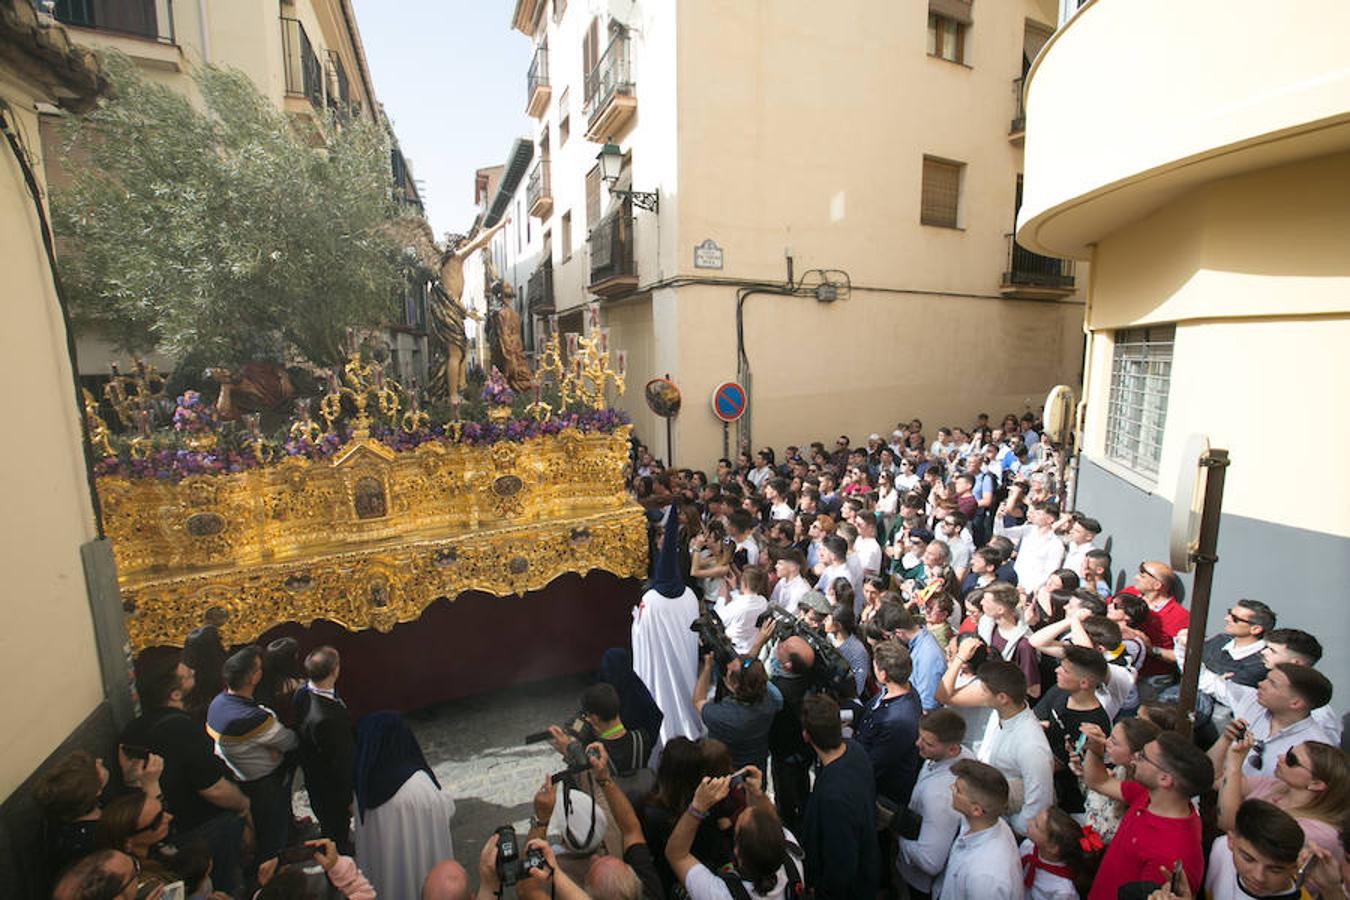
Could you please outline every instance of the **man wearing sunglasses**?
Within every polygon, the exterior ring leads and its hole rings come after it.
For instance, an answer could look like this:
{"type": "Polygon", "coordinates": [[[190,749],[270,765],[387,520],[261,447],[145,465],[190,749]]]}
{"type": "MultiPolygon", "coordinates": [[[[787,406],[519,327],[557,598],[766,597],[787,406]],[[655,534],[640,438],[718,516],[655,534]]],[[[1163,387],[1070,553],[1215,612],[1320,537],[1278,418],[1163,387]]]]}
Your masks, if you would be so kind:
{"type": "Polygon", "coordinates": [[[1199,689],[1232,707],[1235,718],[1209,752],[1211,760],[1220,765],[1232,742],[1246,733],[1253,738],[1253,748],[1242,768],[1245,776],[1273,775],[1277,759],[1290,748],[1306,741],[1318,741],[1335,746],[1336,742],[1311,715],[1312,711],[1328,704],[1332,696],[1332,684],[1323,674],[1309,667],[1280,662],[1255,688],[1245,687],[1201,669],[1199,689]]]}

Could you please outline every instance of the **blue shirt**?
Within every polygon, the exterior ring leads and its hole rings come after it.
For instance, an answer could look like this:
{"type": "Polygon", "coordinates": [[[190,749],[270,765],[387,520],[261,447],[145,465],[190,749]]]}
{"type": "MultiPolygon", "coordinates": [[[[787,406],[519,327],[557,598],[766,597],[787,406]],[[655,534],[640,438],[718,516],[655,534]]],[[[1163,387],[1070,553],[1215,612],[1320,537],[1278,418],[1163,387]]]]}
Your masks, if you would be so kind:
{"type": "Polygon", "coordinates": [[[922,715],[922,709],[917,692],[910,690],[898,696],[887,698],[883,691],[870,703],[857,733],[857,739],[869,756],[876,781],[876,792],[903,806],[907,804],[918,776],[921,762],[916,745],[919,720],[922,715]]]}
{"type": "Polygon", "coordinates": [[[871,668],[871,660],[866,647],[855,635],[849,635],[837,648],[848,664],[853,674],[856,685],[856,693],[859,698],[863,697],[866,680],[871,668]]]}
{"type": "Polygon", "coordinates": [[[935,637],[925,628],[920,628],[918,634],[908,642],[912,665],[910,683],[917,695],[924,711],[932,710],[940,705],[935,698],[935,692],[947,667],[947,660],[935,637]]]}

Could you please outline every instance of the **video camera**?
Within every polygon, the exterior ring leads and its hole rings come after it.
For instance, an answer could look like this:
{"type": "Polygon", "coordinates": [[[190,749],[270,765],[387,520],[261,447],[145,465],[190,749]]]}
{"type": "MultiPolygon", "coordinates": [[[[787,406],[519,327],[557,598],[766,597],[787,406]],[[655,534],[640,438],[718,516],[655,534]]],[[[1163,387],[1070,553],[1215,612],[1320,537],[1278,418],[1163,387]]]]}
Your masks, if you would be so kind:
{"type": "Polygon", "coordinates": [[[701,654],[709,653],[713,654],[718,674],[724,671],[727,664],[736,659],[739,655],[726,633],[724,623],[714,610],[707,610],[698,616],[690,626],[690,630],[698,634],[701,654]]]}
{"type": "Polygon", "coordinates": [[[842,696],[849,696],[856,692],[852,671],[848,663],[827,637],[804,623],[786,610],[774,604],[770,604],[769,608],[757,618],[756,627],[762,627],[765,622],[772,620],[774,624],[773,641],[779,642],[794,636],[802,638],[813,651],[814,659],[811,677],[814,686],[842,696]]]}
{"type": "Polygon", "coordinates": [[[536,848],[530,848],[522,859],[514,830],[510,825],[500,827],[495,831],[498,841],[495,868],[502,887],[508,887],[527,877],[529,869],[536,868],[546,871],[550,868],[542,851],[536,848]]]}
{"type": "MultiPolygon", "coordinates": [[[[563,752],[566,769],[551,776],[552,783],[556,784],[570,776],[584,773],[590,769],[589,759],[598,758],[599,754],[595,751],[586,749],[588,745],[599,739],[593,728],[581,712],[562,729],[575,740],[568,743],[563,752]]],[[[527,735],[525,741],[526,745],[551,740],[553,735],[546,730],[527,735]]]]}

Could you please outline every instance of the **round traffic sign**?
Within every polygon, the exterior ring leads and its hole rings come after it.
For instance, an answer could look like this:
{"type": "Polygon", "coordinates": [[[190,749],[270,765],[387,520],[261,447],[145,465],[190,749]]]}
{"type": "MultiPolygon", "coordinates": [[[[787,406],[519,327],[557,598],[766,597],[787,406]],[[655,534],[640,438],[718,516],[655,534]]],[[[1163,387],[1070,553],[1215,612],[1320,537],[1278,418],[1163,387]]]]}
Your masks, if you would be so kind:
{"type": "Polygon", "coordinates": [[[738,382],[728,381],[717,385],[713,392],[712,399],[712,408],[715,415],[724,422],[733,422],[739,419],[745,411],[747,403],[747,396],[745,390],[738,382]]]}

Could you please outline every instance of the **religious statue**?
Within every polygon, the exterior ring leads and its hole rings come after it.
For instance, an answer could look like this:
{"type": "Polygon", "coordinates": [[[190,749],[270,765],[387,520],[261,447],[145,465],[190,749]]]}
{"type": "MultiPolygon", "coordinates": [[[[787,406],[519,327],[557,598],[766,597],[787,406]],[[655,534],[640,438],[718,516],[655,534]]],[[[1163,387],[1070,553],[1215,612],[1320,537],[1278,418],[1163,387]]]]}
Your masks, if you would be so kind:
{"type": "Polygon", "coordinates": [[[430,376],[432,396],[439,396],[441,384],[445,389],[445,399],[455,403],[462,398],[462,388],[466,381],[467,337],[465,326],[466,311],[462,298],[464,286],[463,265],[472,254],[485,247],[508,220],[504,218],[493,227],[472,238],[450,239],[439,260],[440,289],[433,290],[428,303],[430,318],[432,369],[430,376]]]}
{"type": "Polygon", "coordinates": [[[490,260],[486,260],[485,277],[488,282],[487,295],[490,303],[488,329],[491,351],[491,364],[501,370],[511,388],[519,393],[527,391],[534,387],[534,378],[524,351],[521,320],[514,308],[514,292],[512,286],[498,277],[490,260]]]}

